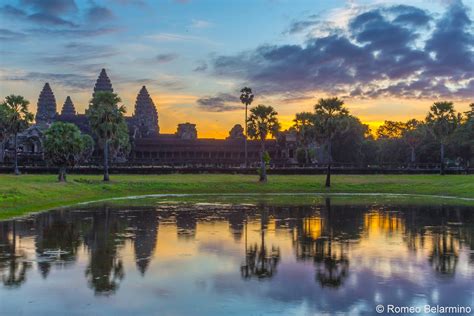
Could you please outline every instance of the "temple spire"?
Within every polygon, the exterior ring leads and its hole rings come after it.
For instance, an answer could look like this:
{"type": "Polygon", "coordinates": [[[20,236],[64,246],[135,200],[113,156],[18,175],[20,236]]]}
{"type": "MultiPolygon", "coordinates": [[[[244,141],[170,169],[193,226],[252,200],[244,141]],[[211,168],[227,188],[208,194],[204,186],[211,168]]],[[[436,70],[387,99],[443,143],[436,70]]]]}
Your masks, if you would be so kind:
{"type": "Polygon", "coordinates": [[[56,102],[54,94],[49,84],[50,83],[45,83],[45,84],[39,96],[37,105],[36,122],[38,124],[48,124],[52,123],[56,115],[56,102]]]}
{"type": "Polygon", "coordinates": [[[134,117],[135,122],[142,136],[148,136],[159,133],[158,118],[158,114],[154,103],[147,90],[144,85],[139,92],[136,99],[134,117]]]}
{"type": "Polygon", "coordinates": [[[113,90],[111,82],[107,74],[105,69],[102,69],[97,80],[94,88],[94,92],[93,97],[96,92],[103,91],[113,92],[113,90]]]}
{"type": "Polygon", "coordinates": [[[74,105],[69,95],[67,97],[63,105],[61,113],[62,116],[75,116],[76,114],[75,106],[74,105]]]}

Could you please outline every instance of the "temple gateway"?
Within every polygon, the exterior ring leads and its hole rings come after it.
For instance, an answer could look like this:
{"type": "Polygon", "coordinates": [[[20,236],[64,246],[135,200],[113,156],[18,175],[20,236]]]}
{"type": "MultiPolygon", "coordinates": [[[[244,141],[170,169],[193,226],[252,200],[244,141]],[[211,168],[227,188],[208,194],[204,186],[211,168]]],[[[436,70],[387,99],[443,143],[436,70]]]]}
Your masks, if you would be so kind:
{"type": "MultiPolygon", "coordinates": [[[[131,153],[126,157],[121,157],[118,162],[124,162],[133,164],[154,165],[218,164],[237,165],[245,162],[244,143],[244,135],[242,126],[238,124],[231,128],[227,139],[199,138],[196,125],[189,122],[178,124],[176,133],[172,134],[160,133],[158,114],[156,107],[146,87],[144,85],[139,91],[135,103],[133,115],[125,117],[129,130],[131,146],[131,153]]],[[[19,135],[19,158],[25,163],[39,162],[43,161],[42,139],[44,131],[55,121],[69,122],[77,125],[82,132],[91,134],[87,116],[77,112],[71,96],[66,98],[60,112],[57,111],[56,99],[50,84],[46,82],[38,98],[35,124],[19,135]]],[[[282,132],[276,139],[266,140],[266,149],[275,163],[284,163],[295,162],[296,138],[292,133],[282,132]]],[[[99,91],[114,91],[110,80],[105,69],[102,69],[95,84],[92,95],[99,91]]],[[[258,162],[260,153],[260,145],[258,141],[248,140],[248,163],[258,162]]],[[[11,143],[7,148],[5,159],[10,159],[13,148],[11,143]]]]}

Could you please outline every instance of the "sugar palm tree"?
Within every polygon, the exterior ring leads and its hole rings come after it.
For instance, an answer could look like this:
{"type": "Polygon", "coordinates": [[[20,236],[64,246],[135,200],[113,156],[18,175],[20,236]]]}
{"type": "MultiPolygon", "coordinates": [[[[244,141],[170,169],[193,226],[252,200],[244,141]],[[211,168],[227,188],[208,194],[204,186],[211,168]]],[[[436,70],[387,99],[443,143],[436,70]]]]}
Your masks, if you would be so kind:
{"type": "Polygon", "coordinates": [[[7,115],[3,119],[5,126],[5,135],[7,138],[14,135],[14,171],[16,175],[20,174],[18,166],[18,134],[28,128],[34,118],[32,112],[31,114],[28,110],[29,101],[22,96],[16,95],[7,96],[1,106],[2,110],[2,115],[7,115]]]}
{"type": "Polygon", "coordinates": [[[327,146],[328,160],[327,172],[325,186],[330,188],[331,180],[332,147],[333,139],[336,131],[342,124],[345,118],[349,117],[349,112],[344,106],[344,102],[336,97],[331,98],[321,98],[315,106],[314,105],[316,118],[315,124],[317,125],[317,131],[321,138],[325,141],[327,146]]]}
{"type": "Polygon", "coordinates": [[[261,161],[260,182],[266,182],[267,180],[266,170],[265,151],[265,142],[269,134],[275,137],[280,129],[280,124],[277,117],[278,113],[274,109],[272,106],[258,105],[250,110],[251,114],[247,121],[248,132],[249,136],[253,139],[260,140],[261,146],[261,151],[260,156],[261,161]]]}
{"type": "MultiPolygon", "coordinates": [[[[254,98],[254,94],[252,93],[252,89],[248,87],[244,87],[240,92],[241,92],[240,100],[245,106],[245,122],[247,122],[247,118],[248,106],[252,103],[254,98]]],[[[244,148],[245,166],[247,166],[248,155],[247,142],[247,136],[248,138],[247,131],[247,124],[245,124],[245,131],[244,148]]]]}
{"type": "Polygon", "coordinates": [[[85,112],[89,119],[89,123],[91,128],[103,149],[104,181],[109,181],[109,147],[111,142],[116,142],[123,132],[123,127],[126,123],[124,118],[125,108],[123,105],[118,105],[121,101],[117,94],[110,92],[96,92],[93,98],[90,102],[89,109],[85,112]]]}
{"type": "Polygon", "coordinates": [[[310,112],[302,112],[300,113],[296,113],[293,126],[297,134],[298,140],[303,147],[305,156],[305,163],[309,163],[309,158],[308,147],[310,143],[314,140],[314,125],[315,115],[310,112]]]}
{"type": "Polygon", "coordinates": [[[427,124],[431,133],[438,141],[440,145],[440,174],[445,175],[444,160],[445,150],[445,146],[448,141],[450,136],[455,130],[459,124],[460,120],[461,120],[460,116],[455,113],[453,102],[442,101],[444,102],[435,102],[431,107],[426,119],[427,124]]]}

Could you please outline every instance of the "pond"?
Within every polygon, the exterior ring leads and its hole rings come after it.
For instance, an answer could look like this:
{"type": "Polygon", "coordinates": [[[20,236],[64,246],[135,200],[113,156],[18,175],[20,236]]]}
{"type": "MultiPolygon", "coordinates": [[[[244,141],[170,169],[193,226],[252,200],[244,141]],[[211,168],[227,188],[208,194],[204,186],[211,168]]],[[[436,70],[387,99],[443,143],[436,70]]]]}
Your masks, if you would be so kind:
{"type": "Polygon", "coordinates": [[[441,205],[432,206],[386,203],[353,203],[328,197],[317,202],[292,205],[256,201],[252,203],[152,202],[142,204],[102,204],[48,212],[22,219],[0,222],[0,315],[302,315],[310,315],[322,313],[374,314],[377,304],[401,306],[474,306],[474,213],[472,207],[441,205]]]}

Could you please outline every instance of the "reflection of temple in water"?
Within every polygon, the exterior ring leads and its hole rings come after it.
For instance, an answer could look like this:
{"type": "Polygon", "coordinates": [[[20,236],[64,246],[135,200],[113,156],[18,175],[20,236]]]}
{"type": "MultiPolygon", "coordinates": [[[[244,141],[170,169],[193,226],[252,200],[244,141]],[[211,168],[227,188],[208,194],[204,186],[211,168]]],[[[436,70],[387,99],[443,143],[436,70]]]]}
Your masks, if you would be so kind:
{"type": "Polygon", "coordinates": [[[136,265],[142,276],[144,276],[152,258],[156,247],[158,228],[158,213],[153,210],[146,210],[144,211],[139,211],[135,212],[130,224],[133,226],[134,234],[134,248],[136,265]]]}

